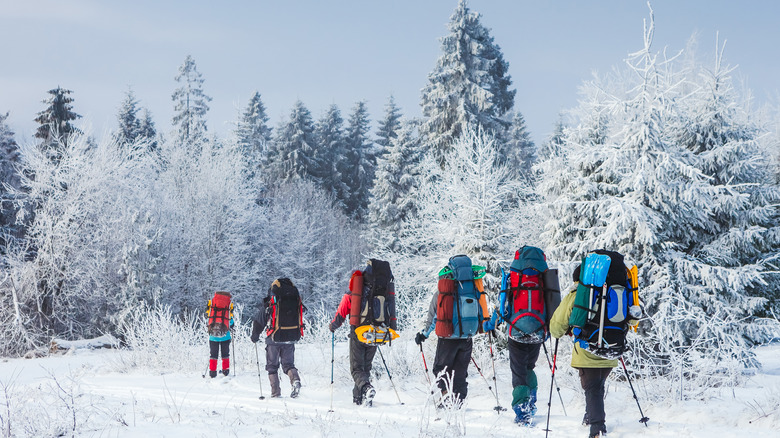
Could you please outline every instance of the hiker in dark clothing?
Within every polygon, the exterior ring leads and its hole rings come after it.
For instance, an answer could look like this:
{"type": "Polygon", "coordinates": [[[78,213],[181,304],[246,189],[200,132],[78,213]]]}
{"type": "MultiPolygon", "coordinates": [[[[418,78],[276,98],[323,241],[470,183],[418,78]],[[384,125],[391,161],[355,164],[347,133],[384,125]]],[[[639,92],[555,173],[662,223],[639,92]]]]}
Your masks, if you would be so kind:
{"type": "Polygon", "coordinates": [[[283,278],[274,281],[269,289],[263,305],[254,316],[253,321],[252,333],[250,338],[253,343],[257,342],[265,330],[266,334],[266,364],[265,368],[268,373],[271,389],[271,397],[281,397],[280,380],[278,374],[280,364],[283,373],[289,377],[292,390],[290,396],[294,398],[298,397],[301,386],[299,374],[294,362],[295,342],[276,342],[272,336],[274,327],[268,327],[272,318],[272,308],[269,304],[275,291],[282,286],[293,286],[289,279],[283,278]]]}
{"type": "MultiPolygon", "coordinates": [[[[355,333],[356,326],[350,325],[349,343],[350,359],[350,371],[354,382],[353,393],[353,403],[360,405],[371,405],[376,392],[370,382],[370,374],[372,367],[372,363],[377,350],[377,346],[365,344],[359,341],[355,333]]],[[[339,328],[350,315],[351,305],[351,299],[350,294],[348,291],[342,298],[340,302],[336,313],[333,319],[329,324],[329,330],[332,332],[339,328]]]]}
{"type": "MultiPolygon", "coordinates": [[[[437,384],[443,395],[447,394],[447,380],[452,380],[451,390],[460,401],[464,400],[468,393],[468,368],[471,358],[473,346],[472,339],[452,339],[439,337],[437,342],[436,353],[432,370],[433,374],[437,376],[446,369],[445,377],[439,379],[437,384]]],[[[439,292],[437,291],[432,298],[424,325],[424,329],[415,336],[415,343],[420,344],[427,339],[436,326],[436,309],[439,292]]]]}

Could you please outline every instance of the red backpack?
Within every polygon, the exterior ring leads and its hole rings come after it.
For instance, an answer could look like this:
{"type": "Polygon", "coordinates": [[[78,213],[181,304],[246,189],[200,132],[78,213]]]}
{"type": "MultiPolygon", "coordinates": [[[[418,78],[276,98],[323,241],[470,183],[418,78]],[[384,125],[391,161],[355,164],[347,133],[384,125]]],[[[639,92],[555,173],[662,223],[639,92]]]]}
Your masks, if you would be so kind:
{"type": "Polygon", "coordinates": [[[208,325],[207,326],[209,335],[215,337],[224,337],[230,331],[230,322],[232,315],[233,306],[230,293],[223,291],[217,291],[212,299],[208,301],[207,308],[208,325]]]}

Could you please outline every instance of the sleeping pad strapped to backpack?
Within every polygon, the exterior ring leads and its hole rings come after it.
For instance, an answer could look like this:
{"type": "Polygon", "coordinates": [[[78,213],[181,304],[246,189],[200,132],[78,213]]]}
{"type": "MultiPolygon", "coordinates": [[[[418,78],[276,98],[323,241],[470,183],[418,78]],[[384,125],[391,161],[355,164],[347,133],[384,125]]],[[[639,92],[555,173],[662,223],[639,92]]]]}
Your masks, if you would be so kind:
{"type": "Polygon", "coordinates": [[[467,339],[482,331],[482,322],[488,318],[486,299],[482,278],[485,274],[485,267],[473,265],[469,257],[465,255],[458,255],[450,258],[447,266],[439,272],[437,310],[435,332],[439,338],[467,339]]]}
{"type": "Polygon", "coordinates": [[[597,250],[586,255],[580,266],[579,282],[569,323],[576,341],[580,346],[597,356],[608,359],[614,359],[621,356],[626,348],[626,335],[630,321],[638,319],[641,315],[637,289],[637,271],[635,266],[630,269],[626,267],[623,255],[613,251],[597,250]]]}

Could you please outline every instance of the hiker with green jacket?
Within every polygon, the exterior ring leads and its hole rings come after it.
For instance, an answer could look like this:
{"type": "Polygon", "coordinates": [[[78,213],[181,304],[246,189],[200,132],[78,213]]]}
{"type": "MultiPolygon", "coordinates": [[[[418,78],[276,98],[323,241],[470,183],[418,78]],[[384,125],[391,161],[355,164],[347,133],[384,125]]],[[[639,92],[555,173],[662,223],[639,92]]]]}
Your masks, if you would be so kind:
{"type": "MultiPolygon", "coordinates": [[[[606,380],[612,369],[619,365],[617,359],[610,360],[599,357],[580,347],[579,343],[575,342],[572,354],[571,367],[578,369],[581,385],[585,392],[586,404],[586,409],[582,423],[590,426],[589,438],[606,437],[604,400],[606,380]]],[[[555,338],[560,338],[566,334],[570,334],[571,327],[569,322],[573,307],[580,275],[580,268],[576,267],[573,277],[574,284],[553,315],[550,324],[550,334],[555,338]]]]}

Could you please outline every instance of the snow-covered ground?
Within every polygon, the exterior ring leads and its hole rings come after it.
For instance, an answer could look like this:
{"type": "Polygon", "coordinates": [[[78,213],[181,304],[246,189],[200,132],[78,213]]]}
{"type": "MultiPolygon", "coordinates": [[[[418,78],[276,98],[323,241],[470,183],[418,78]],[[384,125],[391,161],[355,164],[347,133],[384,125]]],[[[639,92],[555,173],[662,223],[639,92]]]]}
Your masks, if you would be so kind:
{"type": "MultiPolygon", "coordinates": [[[[254,346],[240,343],[234,355],[234,378],[202,378],[203,369],[168,373],[148,367],[127,367],[127,351],[74,349],[65,354],[35,359],[11,359],[0,361],[0,417],[3,421],[0,436],[7,435],[10,418],[10,436],[147,437],[350,437],[415,436],[544,437],[550,374],[543,354],[537,368],[541,389],[535,428],[515,427],[511,410],[495,413],[496,400],[473,365],[470,369],[468,403],[463,411],[438,413],[432,407],[418,347],[406,338],[383,350],[399,394],[394,392],[379,355],[375,358],[375,385],[379,391],[372,408],[352,406],[346,342],[336,343],[335,384],[333,388],[333,412],[328,412],[331,405],[330,365],[331,345],[303,344],[297,346],[296,359],[303,383],[300,399],[289,398],[289,381],[282,381],[283,398],[269,399],[269,384],[264,370],[261,377],[265,399],[261,401],[254,346]],[[419,371],[402,368],[415,366],[414,357],[419,361],[419,371]]],[[[609,384],[606,403],[609,437],[775,437],[780,423],[780,345],[770,345],[757,350],[764,367],[741,387],[724,389],[705,401],[653,402],[653,382],[635,382],[644,412],[650,419],[647,427],[639,423],[639,412],[627,384],[613,379],[609,384]]],[[[568,415],[564,415],[559,398],[553,395],[549,437],[586,437],[587,429],[580,424],[585,404],[573,373],[568,372],[568,358],[559,356],[561,394],[568,415]]],[[[508,408],[511,392],[508,362],[500,356],[496,363],[500,403],[508,408]]],[[[487,380],[492,382],[492,368],[489,358],[479,365],[487,380]]],[[[429,367],[432,363],[434,342],[424,344],[429,367]]],[[[204,345],[202,363],[206,366],[206,349],[204,345]]],[[[259,363],[264,364],[262,348],[259,363]]]]}

